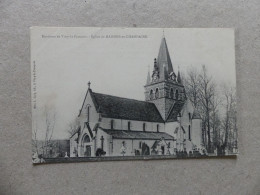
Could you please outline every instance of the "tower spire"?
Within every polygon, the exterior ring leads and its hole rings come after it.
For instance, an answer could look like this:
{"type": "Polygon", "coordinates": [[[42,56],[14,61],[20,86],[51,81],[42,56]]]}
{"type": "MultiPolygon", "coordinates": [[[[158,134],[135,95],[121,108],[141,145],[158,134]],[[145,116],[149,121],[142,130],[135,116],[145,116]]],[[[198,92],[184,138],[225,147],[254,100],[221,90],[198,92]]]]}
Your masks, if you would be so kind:
{"type": "Polygon", "coordinates": [[[150,84],[151,80],[150,71],[150,66],[148,64],[148,69],[147,82],[146,83],[147,85],[150,84]]]}
{"type": "Polygon", "coordinates": [[[173,69],[171,60],[164,35],[163,35],[157,59],[154,59],[154,65],[153,70],[151,78],[148,71],[147,82],[145,86],[145,100],[148,102],[154,103],[159,112],[164,120],[167,121],[170,112],[177,101],[181,103],[185,100],[185,92],[183,84],[181,82],[181,78],[179,70],[178,73],[178,79],[179,83],[177,83],[177,77],[173,69]],[[174,96],[174,90],[178,95],[174,96]]]}
{"type": "Polygon", "coordinates": [[[182,83],[180,72],[179,68],[178,66],[178,70],[177,81],[178,83],[182,83]]]}
{"type": "Polygon", "coordinates": [[[165,80],[163,81],[167,80],[168,76],[166,69],[165,63],[163,66],[163,76],[162,80],[165,80]]]}
{"type": "Polygon", "coordinates": [[[173,73],[173,68],[171,60],[168,49],[165,37],[163,36],[160,47],[157,60],[157,64],[159,72],[159,76],[162,80],[164,77],[164,67],[163,67],[165,64],[165,67],[167,75],[169,75],[172,71],[173,73]]]}

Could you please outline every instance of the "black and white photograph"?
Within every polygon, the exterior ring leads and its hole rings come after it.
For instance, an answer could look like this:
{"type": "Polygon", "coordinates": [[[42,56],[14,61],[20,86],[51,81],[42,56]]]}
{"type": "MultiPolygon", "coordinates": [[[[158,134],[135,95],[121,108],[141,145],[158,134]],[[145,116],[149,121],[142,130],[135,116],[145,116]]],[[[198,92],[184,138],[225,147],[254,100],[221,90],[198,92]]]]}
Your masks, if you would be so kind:
{"type": "Polygon", "coordinates": [[[229,28],[117,28],[77,27],[31,27],[31,93],[32,115],[32,164],[67,162],[99,161],[110,160],[176,159],[233,156],[238,155],[238,134],[236,112],[236,87],[234,30],[229,28]]]}

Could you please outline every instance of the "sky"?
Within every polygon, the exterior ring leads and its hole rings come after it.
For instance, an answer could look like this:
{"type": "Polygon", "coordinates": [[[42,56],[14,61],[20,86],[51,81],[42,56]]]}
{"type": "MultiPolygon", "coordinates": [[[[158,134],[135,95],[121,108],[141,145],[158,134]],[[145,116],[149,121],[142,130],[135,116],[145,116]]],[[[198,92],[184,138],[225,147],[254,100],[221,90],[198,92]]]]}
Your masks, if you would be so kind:
{"type": "Polygon", "coordinates": [[[88,86],[87,82],[91,81],[91,89],[95,92],[136,99],[140,100],[144,100],[144,86],[146,82],[148,70],[152,71],[154,58],[157,58],[162,37],[165,36],[172,62],[174,71],[177,72],[179,67],[181,73],[185,73],[188,67],[192,66],[200,69],[202,65],[205,65],[209,73],[217,83],[224,82],[234,86],[236,82],[235,75],[235,64],[234,33],[233,29],[229,29],[213,28],[209,29],[199,28],[195,29],[183,28],[182,29],[166,28],[162,29],[156,28],[78,28],[33,27],[31,30],[31,59],[32,81],[32,105],[36,100],[36,109],[32,108],[33,114],[33,129],[37,126],[38,132],[38,140],[44,137],[46,126],[45,124],[44,111],[46,107],[53,112],[55,112],[56,119],[53,138],[58,139],[68,138],[67,130],[69,123],[76,118],[82,105],[88,86]],[[35,72],[37,78],[33,80],[35,72]],[[33,95],[36,91],[36,97],[33,95]]]}

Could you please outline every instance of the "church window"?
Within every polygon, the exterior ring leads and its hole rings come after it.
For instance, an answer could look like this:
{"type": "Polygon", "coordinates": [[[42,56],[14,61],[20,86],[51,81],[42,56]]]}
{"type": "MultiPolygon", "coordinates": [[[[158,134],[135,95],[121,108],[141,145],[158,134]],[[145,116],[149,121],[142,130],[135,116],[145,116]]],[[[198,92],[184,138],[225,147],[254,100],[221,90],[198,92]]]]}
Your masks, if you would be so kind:
{"type": "Polygon", "coordinates": [[[87,109],[87,122],[91,121],[90,120],[90,106],[88,106],[87,109]]]}
{"type": "Polygon", "coordinates": [[[159,124],[157,124],[157,132],[159,132],[159,124]]]}
{"type": "Polygon", "coordinates": [[[143,131],[146,131],[146,125],[147,124],[143,123],[143,131]]]}
{"type": "Polygon", "coordinates": [[[158,99],[159,97],[159,90],[160,89],[156,88],[155,95],[155,99],[158,99]]]}
{"type": "Polygon", "coordinates": [[[142,147],[142,142],[140,140],[139,145],[139,149],[143,148],[142,147]]]}
{"type": "Polygon", "coordinates": [[[154,99],[153,98],[153,90],[151,88],[150,93],[150,100],[154,99]]]}
{"type": "Polygon", "coordinates": [[[189,120],[191,120],[191,113],[188,113],[189,117],[189,120]]]}
{"type": "Polygon", "coordinates": [[[131,123],[132,122],[128,121],[128,130],[131,130],[131,123]]]}
{"type": "Polygon", "coordinates": [[[114,120],[111,120],[111,129],[114,129],[114,120]]]}
{"type": "Polygon", "coordinates": [[[191,140],[191,129],[190,124],[188,128],[190,129],[188,129],[189,131],[189,140],[191,140]]]}
{"type": "Polygon", "coordinates": [[[177,89],[176,90],[175,97],[178,101],[179,95],[179,93],[177,89]]]}
{"type": "Polygon", "coordinates": [[[170,98],[173,98],[174,92],[173,93],[173,88],[171,88],[170,93],[170,98]]]}

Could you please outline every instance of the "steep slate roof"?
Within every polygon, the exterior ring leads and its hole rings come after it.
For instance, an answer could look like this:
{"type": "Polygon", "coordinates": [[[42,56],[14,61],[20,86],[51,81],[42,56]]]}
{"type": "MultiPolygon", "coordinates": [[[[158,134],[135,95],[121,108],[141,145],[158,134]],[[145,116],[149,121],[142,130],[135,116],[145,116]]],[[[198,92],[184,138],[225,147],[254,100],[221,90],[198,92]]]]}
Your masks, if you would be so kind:
{"type": "Polygon", "coordinates": [[[145,132],[141,131],[123,130],[115,130],[99,128],[101,129],[105,132],[110,135],[112,135],[113,139],[134,139],[151,140],[159,140],[163,138],[166,140],[170,140],[174,139],[174,137],[166,133],[162,132],[145,132]]]}
{"type": "Polygon", "coordinates": [[[71,138],[77,133],[79,133],[81,129],[79,126],[76,131],[74,131],[70,137],[71,138]]]}
{"type": "Polygon", "coordinates": [[[95,93],[90,90],[91,95],[93,99],[93,101],[97,110],[102,116],[102,117],[113,118],[131,120],[145,121],[154,122],[159,122],[163,123],[164,121],[161,116],[159,112],[154,104],[148,102],[125,98],[102,94],[98,93],[95,93]]]}
{"type": "Polygon", "coordinates": [[[171,74],[169,73],[173,72],[173,68],[171,60],[168,49],[166,42],[166,40],[164,36],[161,41],[161,43],[158,55],[157,61],[157,65],[159,69],[160,79],[161,80],[165,80],[165,74],[171,74]],[[164,66],[165,64],[165,68],[164,66]]]}
{"type": "Polygon", "coordinates": [[[185,103],[183,102],[178,101],[176,102],[175,102],[171,110],[170,111],[170,112],[167,118],[166,122],[172,122],[177,121],[177,117],[180,112],[182,109],[185,103]]]}

